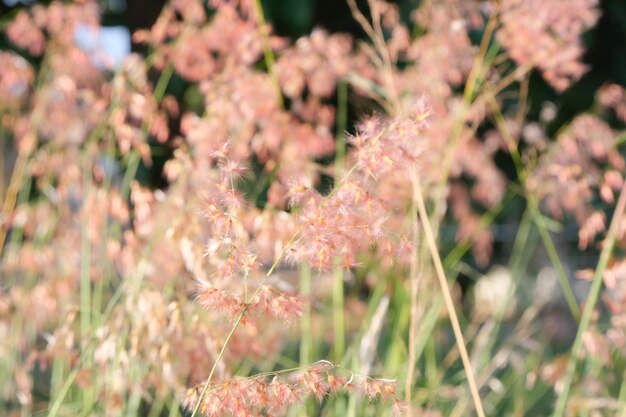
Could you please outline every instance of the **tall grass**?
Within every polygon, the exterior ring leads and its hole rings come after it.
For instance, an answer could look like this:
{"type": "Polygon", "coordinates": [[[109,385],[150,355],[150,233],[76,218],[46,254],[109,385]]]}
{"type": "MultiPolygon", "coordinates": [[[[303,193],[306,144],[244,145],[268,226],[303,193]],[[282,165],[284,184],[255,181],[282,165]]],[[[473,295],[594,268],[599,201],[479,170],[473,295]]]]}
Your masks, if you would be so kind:
{"type": "Polygon", "coordinates": [[[531,114],[531,86],[538,74],[558,96],[584,75],[582,34],[598,21],[597,1],[519,1],[427,3],[412,12],[409,24],[397,6],[378,0],[347,3],[365,38],[317,30],[293,42],[273,34],[260,1],[175,1],[168,3],[152,29],[135,32],[132,40],[146,49],[116,66],[101,66],[104,51],[85,48],[76,38],[79,28],[97,31],[100,11],[93,1],[28,6],[6,21],[6,35],[13,49],[0,52],[0,127],[3,140],[0,233],[0,412],[12,416],[121,416],[316,415],[320,416],[619,415],[626,407],[624,313],[624,137],[626,94],[620,85],[607,84],[597,91],[594,106],[555,129],[549,101],[538,118],[531,114]],[[578,239],[566,240],[573,227],[578,239]]]}

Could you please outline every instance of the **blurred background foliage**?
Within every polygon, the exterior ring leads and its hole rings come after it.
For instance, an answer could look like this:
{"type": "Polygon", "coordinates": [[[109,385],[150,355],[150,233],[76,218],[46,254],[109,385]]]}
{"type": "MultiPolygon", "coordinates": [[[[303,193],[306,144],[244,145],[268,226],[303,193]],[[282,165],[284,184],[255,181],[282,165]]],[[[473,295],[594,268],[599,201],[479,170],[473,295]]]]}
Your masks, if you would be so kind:
{"type": "MultiPolygon", "coordinates": [[[[600,86],[609,82],[626,86],[626,2],[622,0],[600,0],[601,16],[599,22],[583,36],[586,50],[583,61],[590,69],[581,79],[563,93],[557,93],[536,70],[529,77],[527,123],[539,120],[541,112],[549,102],[556,114],[545,130],[548,136],[554,138],[557,132],[572,121],[575,116],[589,109],[600,86]]],[[[347,2],[332,0],[261,0],[267,21],[271,23],[277,35],[295,40],[310,33],[315,28],[323,28],[331,33],[342,32],[351,34],[355,39],[366,40],[365,34],[350,12],[347,2]]],[[[100,0],[103,26],[121,26],[127,28],[131,34],[138,29],[150,28],[156,20],[165,4],[165,0],[100,0]]],[[[141,165],[136,178],[144,185],[156,188],[168,186],[162,175],[164,163],[172,157],[169,145],[150,140],[153,164],[149,166],[141,165]]],[[[177,98],[183,111],[190,110],[200,114],[203,108],[202,97],[196,84],[188,82],[175,73],[167,88],[167,93],[177,98]]],[[[19,10],[37,3],[44,4],[50,3],[25,0],[4,0],[0,5],[0,22],[5,26],[19,10]]],[[[422,30],[411,20],[411,13],[423,3],[419,0],[389,1],[398,5],[402,20],[416,35],[422,30]]],[[[348,103],[348,127],[361,117],[365,109],[371,112],[373,103],[369,102],[363,103],[362,98],[352,96],[348,103]]],[[[509,155],[500,151],[496,156],[496,164],[510,179],[515,180],[516,173],[509,155]]],[[[508,252],[506,247],[503,251],[500,244],[508,242],[513,232],[505,228],[499,232],[495,230],[494,260],[498,261],[498,252],[508,252]]],[[[522,206],[500,215],[500,222],[516,224],[523,211],[522,206]]],[[[448,230],[444,226],[441,232],[443,241],[454,247],[455,226],[448,230]]],[[[0,49],[16,49],[4,36],[0,36],[0,49]]],[[[613,128],[621,129],[625,126],[619,119],[608,120],[613,128]]],[[[575,226],[572,233],[561,235],[575,244],[576,239],[575,226]]],[[[356,3],[368,15],[367,1],[360,0],[356,3]]],[[[472,40],[476,46],[480,41],[483,33],[473,33],[472,40]]],[[[175,132],[179,127],[180,120],[172,120],[169,127],[175,132]]],[[[517,103],[514,97],[510,102],[504,101],[504,105],[514,107],[517,103]]],[[[134,52],[141,52],[143,47],[133,43],[134,52]]],[[[519,85],[515,83],[508,87],[511,91],[519,90],[519,85]]],[[[153,72],[152,81],[157,82],[159,73],[153,72]]],[[[487,124],[480,127],[483,131],[493,127],[487,124]]],[[[338,97],[334,96],[328,103],[336,103],[338,97]]],[[[36,64],[38,58],[29,58],[36,64]]],[[[466,261],[472,263],[471,256],[466,261]]]]}
{"type": "MultiPolygon", "coordinates": [[[[626,86],[626,2],[622,0],[602,0],[600,4],[601,16],[594,28],[585,34],[584,41],[586,49],[584,60],[590,70],[563,94],[557,93],[536,70],[529,78],[529,86],[527,122],[538,121],[548,102],[555,112],[546,133],[552,139],[579,114],[590,109],[600,86],[610,82],[626,86]]],[[[352,15],[346,2],[341,0],[262,0],[265,15],[277,34],[295,40],[320,27],[332,32],[346,32],[358,39],[366,40],[366,36],[352,15]]],[[[496,263],[506,264],[510,256],[512,264],[529,265],[533,252],[517,253],[512,256],[514,240],[526,204],[522,197],[514,197],[518,204],[507,204],[505,210],[498,212],[493,228],[495,242],[494,255],[489,265],[477,265],[468,251],[464,253],[462,261],[470,268],[459,270],[458,280],[465,291],[486,271],[496,263]]],[[[141,28],[150,28],[161,12],[162,0],[111,0],[100,2],[103,26],[124,26],[132,33],[141,28]]],[[[455,363],[442,371],[437,365],[445,360],[449,366],[457,357],[448,361],[444,346],[450,346],[452,338],[448,328],[436,335],[442,340],[424,342],[424,387],[435,388],[442,379],[458,385],[465,382],[460,363],[455,363]]],[[[172,158],[172,147],[167,143],[160,143],[152,138],[149,142],[152,159],[151,165],[141,164],[136,176],[142,185],[155,189],[168,187],[163,175],[164,164],[172,158]]],[[[167,94],[175,97],[181,106],[180,115],[190,110],[200,114],[203,110],[203,99],[197,85],[186,80],[174,73],[167,87],[167,94]]],[[[544,327],[566,328],[564,338],[555,337],[545,346],[546,350],[558,353],[568,349],[576,332],[575,326],[564,305],[559,305],[560,311],[544,311],[544,327]]],[[[407,323],[399,321],[381,330],[380,345],[390,347],[385,353],[387,362],[401,368],[398,338],[403,338],[407,323]]],[[[384,292],[383,283],[378,286],[368,285],[366,273],[355,277],[357,284],[347,289],[346,298],[369,299],[368,308],[372,310],[384,292]]],[[[526,416],[544,412],[550,408],[555,394],[544,384],[538,384],[527,396],[529,405],[526,416]]],[[[376,106],[372,102],[352,94],[347,103],[348,127],[376,106]]],[[[397,281],[391,281],[397,288],[390,306],[390,316],[408,318],[408,296],[397,281]]],[[[453,253],[458,246],[455,242],[456,226],[449,216],[441,228],[441,251],[444,255],[453,253]]],[[[34,3],[5,0],[0,5],[0,27],[6,25],[19,10],[34,3]]],[[[397,2],[402,20],[415,35],[422,29],[414,25],[410,15],[423,2],[407,0],[397,2]]],[[[568,260],[572,269],[596,266],[598,249],[591,249],[583,254],[579,254],[568,260]]],[[[517,174],[509,154],[499,151],[495,156],[498,167],[515,183],[517,174]]],[[[558,236],[559,244],[574,249],[577,244],[577,228],[566,223],[558,236]]],[[[521,374],[502,372],[494,375],[503,375],[503,383],[522,392],[525,383],[516,380],[521,374]]],[[[507,322],[499,335],[498,343],[506,344],[508,335],[515,334],[517,323],[507,322]]],[[[527,300],[535,296],[530,284],[527,289],[522,284],[518,296],[527,300]]],[[[503,395],[502,410],[519,400],[514,395],[503,395]]],[[[180,119],[169,120],[170,132],[180,132],[180,119]]],[[[0,38],[0,49],[15,49],[2,34],[0,38]]],[[[614,118],[608,122],[616,129],[624,130],[623,121],[614,118]]],[[[514,95],[510,101],[503,100],[503,106],[513,108],[518,105],[514,95]]],[[[626,364],[621,360],[616,362],[615,374],[621,374],[626,364]]],[[[289,346],[285,356],[296,356],[297,346],[289,346]]],[[[480,41],[483,33],[473,33],[472,40],[476,46],[480,41]]],[[[485,131],[494,127],[486,120],[479,130],[485,131]]],[[[160,73],[155,70],[151,75],[153,84],[157,83],[160,73]]],[[[359,5],[367,16],[367,1],[358,1],[359,5]]],[[[319,347],[324,357],[332,347],[326,345],[319,347]]],[[[530,234],[529,240],[540,241],[536,231],[530,234]]],[[[555,330],[546,329],[546,338],[550,339],[555,330]]],[[[338,103],[336,95],[328,99],[330,103],[338,103]]],[[[140,46],[132,45],[138,53],[144,52],[140,46]]],[[[518,83],[508,87],[513,91],[519,89],[518,83]]],[[[37,58],[28,57],[37,68],[37,58]]],[[[434,328],[437,317],[434,313],[431,322],[434,328]]],[[[479,333],[478,326],[468,332],[479,333]]],[[[257,184],[248,184],[251,191],[257,184]]],[[[418,390],[418,397],[425,394],[418,390]]]]}
{"type": "MultiPolygon", "coordinates": [[[[554,132],[574,116],[589,107],[598,88],[604,83],[608,81],[626,86],[626,3],[622,0],[600,0],[601,17],[595,27],[585,35],[586,54],[583,61],[591,68],[584,77],[563,94],[558,94],[537,75],[531,79],[530,90],[530,117],[538,117],[542,103],[548,100],[554,102],[559,110],[558,116],[553,123],[554,132]]],[[[331,0],[261,0],[267,19],[273,26],[277,34],[294,39],[309,34],[315,27],[321,27],[330,32],[346,32],[358,39],[367,38],[358,23],[354,19],[346,2],[331,0]]],[[[126,27],[132,32],[138,29],[150,28],[159,15],[165,0],[100,0],[103,27],[120,25],[126,27]]],[[[5,23],[20,9],[36,3],[45,4],[50,3],[45,1],[40,2],[25,0],[4,0],[0,5],[0,15],[5,23]]],[[[410,15],[423,2],[419,0],[389,1],[398,5],[402,21],[408,25],[413,25],[410,15]]],[[[168,93],[176,93],[180,97],[184,96],[184,85],[179,84],[169,87],[168,93]]],[[[12,48],[7,40],[3,37],[0,41],[1,49],[12,48]]],[[[356,3],[367,13],[367,1],[360,0],[356,3]]],[[[186,105],[194,107],[194,97],[188,97],[186,105]]],[[[477,43],[480,39],[480,33],[473,38],[477,43]]],[[[414,27],[412,31],[419,31],[419,27],[414,27]]]]}

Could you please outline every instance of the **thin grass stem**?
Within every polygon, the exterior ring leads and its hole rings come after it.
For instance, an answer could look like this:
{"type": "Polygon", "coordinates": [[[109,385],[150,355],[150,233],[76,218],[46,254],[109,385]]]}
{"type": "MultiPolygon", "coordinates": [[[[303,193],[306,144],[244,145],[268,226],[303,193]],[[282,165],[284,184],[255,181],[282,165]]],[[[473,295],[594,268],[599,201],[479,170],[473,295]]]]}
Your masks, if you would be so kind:
{"type": "Polygon", "coordinates": [[[471,395],[478,417],[485,417],[483,406],[477,386],[462,332],[457,314],[454,305],[441,260],[436,244],[433,232],[430,225],[421,189],[418,181],[416,192],[418,210],[423,229],[435,268],[437,277],[441,288],[444,299],[444,303],[449,314],[455,338],[463,364],[464,369],[467,377],[471,395]]]}
{"type": "Polygon", "coordinates": [[[270,77],[273,82],[276,93],[276,97],[280,107],[284,109],[284,102],[279,78],[275,66],[275,59],[273,50],[270,44],[269,35],[263,9],[262,0],[256,0],[254,3],[256,15],[257,15],[259,29],[261,33],[261,37],[263,45],[263,51],[265,63],[270,77]]]}
{"type": "Polygon", "coordinates": [[[584,335],[590,325],[592,316],[602,287],[603,279],[603,275],[607,267],[615,245],[616,239],[624,214],[626,207],[626,183],[624,183],[621,190],[611,223],[608,230],[599,259],[594,274],[591,287],[583,311],[574,343],[573,343],[561,391],[558,396],[554,412],[552,417],[563,417],[574,377],[576,373],[579,358],[581,353],[584,335]]]}

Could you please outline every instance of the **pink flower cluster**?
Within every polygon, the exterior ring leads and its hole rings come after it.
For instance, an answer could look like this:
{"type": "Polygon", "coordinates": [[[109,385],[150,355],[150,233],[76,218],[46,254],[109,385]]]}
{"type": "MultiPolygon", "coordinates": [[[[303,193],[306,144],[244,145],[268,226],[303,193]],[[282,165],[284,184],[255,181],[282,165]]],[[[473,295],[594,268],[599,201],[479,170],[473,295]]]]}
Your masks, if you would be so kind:
{"type": "Polygon", "coordinates": [[[337,34],[330,35],[320,29],[316,29],[309,36],[299,39],[292,48],[287,49],[279,58],[276,65],[280,81],[286,96],[293,98],[300,98],[305,89],[311,94],[318,97],[328,98],[332,95],[339,80],[347,74],[351,67],[351,60],[352,43],[349,35],[337,34]]]}
{"type": "Polygon", "coordinates": [[[16,54],[9,52],[0,51],[0,66],[3,70],[0,73],[0,112],[9,109],[20,108],[29,96],[34,77],[34,73],[32,68],[25,59],[16,54]]]}
{"type": "Polygon", "coordinates": [[[539,0],[504,0],[501,4],[501,16],[502,26],[498,32],[498,39],[518,65],[523,66],[528,65],[538,68],[548,83],[558,92],[562,92],[581,77],[588,69],[580,62],[583,52],[580,36],[594,25],[599,17],[598,0],[553,0],[549,1],[539,0]]]}
{"type": "Polygon", "coordinates": [[[591,244],[596,236],[607,228],[603,211],[594,209],[593,200],[598,197],[606,203],[614,203],[614,192],[620,189],[624,180],[623,173],[626,168],[626,162],[614,144],[615,133],[606,123],[597,117],[587,114],[583,114],[574,119],[570,127],[560,134],[557,143],[543,156],[528,183],[530,189],[543,200],[549,212],[554,216],[562,218],[564,212],[573,214],[580,227],[579,242],[581,248],[585,248],[591,244]]]}
{"type": "MultiPolygon", "coordinates": [[[[248,314],[259,315],[282,320],[288,323],[301,316],[303,311],[302,302],[299,297],[286,294],[266,285],[262,285],[259,290],[258,294],[250,301],[245,301],[240,297],[226,291],[213,288],[202,288],[198,291],[197,300],[204,309],[227,313],[231,321],[235,321],[244,308],[247,308],[248,314]]],[[[251,316],[246,316],[245,320],[249,321],[251,316]]]]}
{"type": "Polygon", "coordinates": [[[598,102],[604,107],[613,110],[618,118],[623,122],[626,123],[626,90],[621,85],[615,84],[606,84],[600,88],[597,94],[598,102]]]}
{"type": "Polygon", "coordinates": [[[216,383],[200,401],[201,385],[189,390],[184,401],[185,408],[192,411],[201,400],[200,411],[207,417],[217,417],[229,414],[236,416],[268,415],[273,416],[285,415],[288,407],[302,402],[308,397],[313,397],[320,402],[327,396],[345,392],[357,393],[370,400],[379,399],[393,404],[394,413],[399,416],[404,407],[396,395],[395,381],[358,376],[353,374],[348,378],[338,375],[340,369],[328,362],[321,361],[305,369],[292,373],[289,378],[275,375],[270,379],[263,376],[229,380],[216,383]]]}
{"type": "MultiPolygon", "coordinates": [[[[385,257],[393,256],[405,262],[411,251],[412,237],[404,235],[399,235],[385,224],[392,214],[393,202],[397,196],[385,195],[379,187],[379,180],[387,179],[391,176],[409,176],[412,170],[417,171],[420,153],[421,133],[427,123],[429,112],[424,101],[420,101],[405,118],[388,119],[376,116],[371,117],[359,125],[356,135],[348,140],[353,146],[347,159],[354,165],[327,196],[323,196],[309,185],[300,183],[293,184],[289,191],[290,203],[299,207],[296,224],[300,227],[299,236],[288,252],[288,258],[296,263],[306,261],[320,269],[330,269],[337,263],[347,268],[359,265],[357,255],[374,248],[385,257]]],[[[393,215],[405,216],[405,210],[393,215]]]]}

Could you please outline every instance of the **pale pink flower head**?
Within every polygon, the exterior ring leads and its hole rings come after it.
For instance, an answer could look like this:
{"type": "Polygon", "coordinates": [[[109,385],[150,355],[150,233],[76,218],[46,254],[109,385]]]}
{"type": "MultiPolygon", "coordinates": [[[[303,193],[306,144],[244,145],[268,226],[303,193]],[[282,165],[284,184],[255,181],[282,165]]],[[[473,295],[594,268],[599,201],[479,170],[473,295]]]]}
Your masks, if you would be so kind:
{"type": "Polygon", "coordinates": [[[18,108],[22,105],[29,94],[34,76],[32,68],[25,59],[14,53],[1,51],[0,54],[0,68],[3,68],[0,72],[0,110],[4,108],[18,108]]]}
{"type": "Polygon", "coordinates": [[[606,108],[613,109],[616,115],[622,122],[626,123],[626,92],[622,86],[617,84],[606,84],[599,89],[596,95],[599,104],[606,108]]]}
{"type": "Polygon", "coordinates": [[[427,126],[430,111],[424,99],[419,99],[406,114],[394,119],[386,119],[379,116],[372,116],[360,124],[357,128],[357,134],[348,139],[353,148],[352,154],[359,170],[376,179],[393,171],[407,169],[417,163],[422,149],[420,141],[423,131],[427,126]]]}
{"type": "Polygon", "coordinates": [[[47,43],[43,32],[40,27],[37,26],[35,22],[31,17],[27,11],[21,10],[11,22],[7,29],[7,37],[17,46],[28,51],[31,55],[36,56],[43,54],[47,43]]]}
{"type": "Polygon", "coordinates": [[[562,131],[547,153],[543,155],[528,182],[529,188],[541,198],[550,214],[561,219],[565,214],[573,215],[580,227],[579,236],[579,245],[581,249],[587,248],[606,227],[605,215],[594,206],[594,199],[611,203],[614,198],[613,193],[619,189],[624,180],[623,172],[626,167],[626,162],[615,145],[616,133],[601,119],[590,114],[583,114],[576,117],[568,127],[562,131]]]}
{"type": "Polygon", "coordinates": [[[315,29],[309,36],[300,38],[293,46],[282,53],[277,62],[276,68],[283,90],[288,97],[293,98],[300,97],[306,89],[310,95],[327,98],[332,95],[339,80],[350,70],[350,52],[352,48],[352,43],[350,37],[344,34],[334,34],[330,35],[322,29],[315,29]]]}
{"type": "Polygon", "coordinates": [[[594,25],[599,17],[598,0],[503,0],[501,4],[501,17],[502,25],[497,34],[498,39],[507,50],[512,59],[520,66],[530,66],[539,69],[547,82],[558,92],[562,92],[579,79],[589,69],[580,61],[584,51],[580,36],[594,25]]]}

